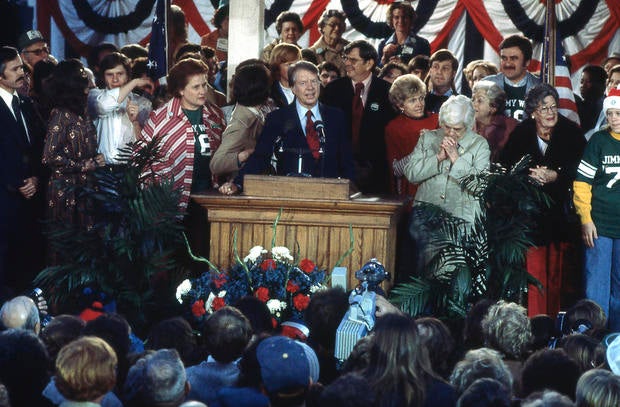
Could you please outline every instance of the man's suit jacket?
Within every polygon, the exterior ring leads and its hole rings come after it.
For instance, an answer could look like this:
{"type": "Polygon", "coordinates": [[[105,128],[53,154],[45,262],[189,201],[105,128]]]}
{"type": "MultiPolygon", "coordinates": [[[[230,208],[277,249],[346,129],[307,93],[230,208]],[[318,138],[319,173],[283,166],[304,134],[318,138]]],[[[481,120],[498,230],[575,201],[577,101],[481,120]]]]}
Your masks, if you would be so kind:
{"type": "Polygon", "coordinates": [[[325,153],[323,159],[315,160],[311,153],[298,116],[295,102],[275,111],[268,115],[254,152],[239,173],[236,182],[240,183],[242,176],[246,174],[264,174],[269,168],[270,161],[274,151],[277,158],[277,175],[285,175],[298,172],[299,154],[302,158],[302,172],[318,177],[335,178],[339,177],[353,179],[353,159],[348,135],[349,131],[343,111],[320,104],[319,109],[325,128],[325,153]]]}
{"type": "MultiPolygon", "coordinates": [[[[356,182],[359,189],[365,193],[372,193],[385,194],[389,193],[388,165],[386,155],[384,132],[387,123],[395,117],[396,113],[390,104],[388,96],[390,87],[389,83],[373,75],[370,86],[360,126],[359,145],[359,151],[354,153],[356,168],[356,182]]],[[[350,135],[352,116],[352,103],[354,95],[354,88],[350,78],[346,77],[331,82],[324,90],[321,101],[328,105],[340,108],[345,112],[350,135]]]]}
{"type": "Polygon", "coordinates": [[[28,282],[40,268],[43,258],[43,241],[40,231],[40,221],[43,212],[45,184],[42,174],[41,153],[42,155],[44,128],[29,99],[20,96],[20,107],[29,131],[30,143],[25,140],[11,111],[0,97],[0,287],[5,283],[19,290],[25,289],[28,282]],[[24,185],[24,180],[33,176],[39,177],[38,192],[27,201],[18,189],[24,185]]]}
{"type": "MultiPolygon", "coordinates": [[[[14,209],[23,197],[18,189],[24,184],[24,180],[32,176],[39,176],[42,168],[41,161],[42,145],[42,126],[29,98],[20,97],[20,107],[29,131],[30,143],[26,142],[11,111],[2,98],[0,101],[0,212],[5,213],[14,209]]],[[[45,186],[39,185],[40,189],[45,186]]]]}

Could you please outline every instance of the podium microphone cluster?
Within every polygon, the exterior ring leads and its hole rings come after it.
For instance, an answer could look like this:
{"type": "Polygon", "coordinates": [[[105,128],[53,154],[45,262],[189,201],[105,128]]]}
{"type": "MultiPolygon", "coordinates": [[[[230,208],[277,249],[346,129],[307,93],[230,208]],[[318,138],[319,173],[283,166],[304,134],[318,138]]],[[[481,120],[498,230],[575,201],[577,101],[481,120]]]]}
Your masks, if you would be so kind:
{"type": "Polygon", "coordinates": [[[323,156],[324,152],[324,148],[326,139],[325,132],[325,127],[323,121],[319,120],[318,120],[314,123],[314,127],[317,132],[319,139],[319,150],[318,152],[320,156],[323,156]]]}

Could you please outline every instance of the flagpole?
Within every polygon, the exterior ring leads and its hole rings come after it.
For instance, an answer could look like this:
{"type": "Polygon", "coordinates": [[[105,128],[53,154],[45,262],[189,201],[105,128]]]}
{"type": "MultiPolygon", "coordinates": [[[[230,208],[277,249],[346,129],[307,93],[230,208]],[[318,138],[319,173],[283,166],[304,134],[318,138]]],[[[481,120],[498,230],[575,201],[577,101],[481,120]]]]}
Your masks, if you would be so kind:
{"type": "Polygon", "coordinates": [[[557,40],[556,28],[555,0],[546,0],[545,24],[543,50],[543,57],[541,75],[542,82],[555,86],[556,49],[556,38],[557,40]]]}

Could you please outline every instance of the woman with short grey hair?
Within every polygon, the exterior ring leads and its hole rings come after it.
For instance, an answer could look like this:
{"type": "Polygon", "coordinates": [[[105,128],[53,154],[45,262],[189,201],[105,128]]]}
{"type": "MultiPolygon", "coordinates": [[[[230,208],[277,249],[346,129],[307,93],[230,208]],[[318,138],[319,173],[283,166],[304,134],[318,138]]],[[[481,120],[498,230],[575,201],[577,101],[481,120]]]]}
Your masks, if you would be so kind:
{"type": "Polygon", "coordinates": [[[510,134],[518,123],[515,119],[505,116],[504,112],[506,100],[506,94],[503,89],[493,82],[482,80],[475,84],[472,91],[472,101],[475,113],[475,131],[486,139],[491,150],[491,161],[494,162],[498,160],[499,153],[506,143],[510,134]]]}
{"type": "Polygon", "coordinates": [[[551,206],[543,210],[541,215],[537,216],[533,239],[535,246],[528,250],[526,260],[527,271],[543,285],[544,290],[532,289],[528,291],[528,311],[530,316],[539,314],[556,315],[560,308],[563,278],[564,274],[574,275],[579,272],[574,267],[576,260],[569,256],[579,251],[581,226],[572,204],[572,186],[586,143],[583,133],[579,126],[559,113],[560,99],[554,87],[548,84],[540,84],[530,89],[525,99],[525,119],[515,127],[499,156],[499,160],[505,168],[511,168],[527,154],[531,159],[529,165],[530,180],[551,197],[551,206]]]}
{"type": "Polygon", "coordinates": [[[463,219],[472,225],[480,210],[479,202],[472,192],[461,187],[461,181],[468,176],[478,174],[489,167],[490,151],[487,141],[473,131],[474,111],[471,101],[463,95],[457,95],[449,98],[442,106],[439,112],[439,129],[425,132],[420,138],[404,169],[404,173],[410,182],[420,184],[415,197],[416,202],[424,202],[437,205],[453,215],[463,219]]]}

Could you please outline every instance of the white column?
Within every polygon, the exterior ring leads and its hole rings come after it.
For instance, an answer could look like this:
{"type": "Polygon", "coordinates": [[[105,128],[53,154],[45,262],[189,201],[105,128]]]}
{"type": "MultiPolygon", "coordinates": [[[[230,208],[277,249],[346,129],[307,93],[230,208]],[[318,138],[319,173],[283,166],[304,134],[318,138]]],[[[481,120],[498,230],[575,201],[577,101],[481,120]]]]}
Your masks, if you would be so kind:
{"type": "Polygon", "coordinates": [[[264,46],[264,0],[230,0],[229,22],[228,63],[228,79],[229,83],[236,67],[242,61],[252,58],[258,58],[264,46]]]}

